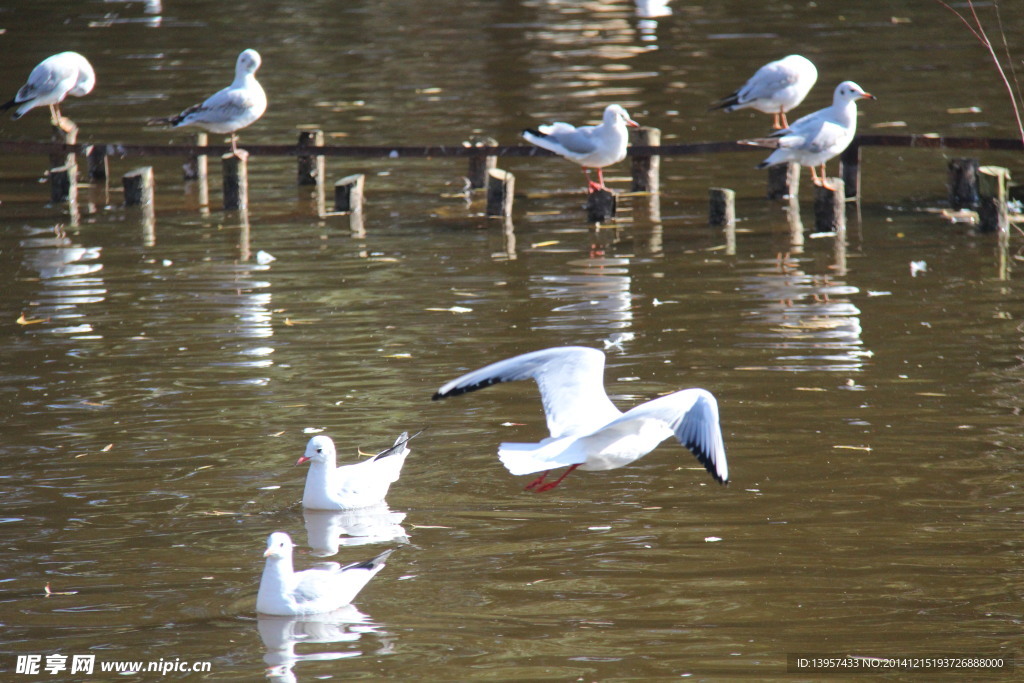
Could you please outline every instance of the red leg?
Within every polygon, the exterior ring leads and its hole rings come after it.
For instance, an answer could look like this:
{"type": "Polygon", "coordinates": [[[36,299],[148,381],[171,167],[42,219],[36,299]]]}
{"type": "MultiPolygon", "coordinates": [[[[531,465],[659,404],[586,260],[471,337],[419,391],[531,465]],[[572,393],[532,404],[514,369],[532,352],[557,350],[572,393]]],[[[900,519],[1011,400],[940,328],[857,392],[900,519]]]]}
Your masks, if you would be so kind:
{"type": "MultiPolygon", "coordinates": [[[[593,181],[590,176],[590,168],[584,168],[584,172],[587,180],[588,193],[601,189],[601,185],[593,181]]],[[[600,169],[598,169],[599,175],[600,173],[600,169]]]]}
{"type": "Polygon", "coordinates": [[[551,470],[548,470],[541,474],[540,476],[524,487],[524,490],[530,490],[542,484],[545,478],[551,470]]]}
{"type": "Polygon", "coordinates": [[[571,465],[557,480],[542,485],[536,488],[536,492],[544,492],[552,489],[558,486],[566,477],[570,473],[580,465],[578,464],[571,465]]]}

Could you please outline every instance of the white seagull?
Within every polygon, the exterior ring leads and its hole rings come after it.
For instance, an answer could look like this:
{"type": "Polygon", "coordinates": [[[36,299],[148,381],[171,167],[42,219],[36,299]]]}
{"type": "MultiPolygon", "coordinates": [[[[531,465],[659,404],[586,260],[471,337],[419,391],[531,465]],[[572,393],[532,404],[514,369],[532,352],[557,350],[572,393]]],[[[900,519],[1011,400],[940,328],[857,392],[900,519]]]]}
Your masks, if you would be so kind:
{"type": "Polygon", "coordinates": [[[330,612],[349,604],[363,588],[385,565],[386,560],[393,550],[389,550],[368,561],[351,564],[343,567],[336,563],[327,563],[299,572],[294,572],[292,559],[294,544],[286,532],[274,532],[268,538],[267,548],[264,554],[266,561],[257,596],[257,612],[261,614],[285,616],[316,614],[330,612]]]}
{"type": "Polygon", "coordinates": [[[336,449],[331,438],[323,435],[315,436],[308,441],[304,455],[297,460],[296,465],[310,463],[306,479],[303,497],[303,506],[310,509],[327,510],[347,510],[366,507],[383,502],[391,484],[397,481],[407,456],[411,452],[406,443],[412,438],[407,432],[401,434],[392,446],[366,461],[340,467],[336,466],[336,449]]]}
{"type": "Polygon", "coordinates": [[[92,91],[96,82],[95,72],[86,58],[77,52],[67,51],[50,56],[38,64],[31,72],[27,81],[10,101],[0,106],[0,110],[6,110],[18,106],[11,118],[16,120],[32,109],[39,106],[49,106],[53,125],[67,130],[58,105],[69,95],[81,97],[92,91]]]}
{"type": "Polygon", "coordinates": [[[543,471],[542,475],[525,488],[539,491],[554,489],[572,470],[608,470],[625,466],[646,455],[665,439],[673,435],[694,454],[716,481],[727,484],[729,476],[716,399],[709,391],[697,388],[687,389],[654,399],[623,413],[609,401],[603,383],[605,353],[592,348],[567,346],[531,352],[492,364],[462,376],[442,386],[432,397],[437,400],[466,393],[498,383],[533,378],[538,384],[551,436],[538,443],[500,443],[499,459],[514,476],[543,471]],[[567,466],[568,470],[555,482],[543,483],[550,470],[567,466]]]}
{"type": "Polygon", "coordinates": [[[761,169],[775,165],[795,161],[804,166],[810,166],[814,183],[826,187],[825,163],[845,150],[855,137],[857,121],[857,99],[877,99],[852,81],[845,81],[836,86],[832,105],[801,118],[787,128],[777,131],[768,137],[740,141],[740,143],[775,149],[757,168],[761,169]],[[821,165],[821,180],[816,177],[815,166],[821,165]]]}
{"type": "Polygon", "coordinates": [[[639,126],[619,104],[612,104],[605,107],[602,123],[596,126],[576,127],[568,123],[560,122],[539,126],[537,130],[527,129],[522,132],[523,138],[535,145],[551,151],[579,164],[584,168],[590,190],[606,189],[603,179],[602,168],[619,162],[625,158],[628,140],[627,126],[634,127],[639,126]],[[591,182],[589,172],[592,167],[598,170],[598,183],[591,182]]]}
{"type": "Polygon", "coordinates": [[[267,106],[267,98],[255,75],[261,64],[261,58],[258,52],[252,49],[245,49],[237,58],[234,80],[231,85],[219,91],[200,104],[191,106],[174,117],[151,119],[148,123],[152,125],[170,125],[174,127],[195,126],[212,133],[229,133],[233,153],[239,154],[236,132],[252,124],[264,114],[267,106]]]}
{"type": "Polygon", "coordinates": [[[764,113],[773,114],[773,129],[778,130],[789,126],[785,114],[796,107],[802,102],[817,80],[817,70],[813,63],[803,56],[794,54],[767,64],[758,69],[752,77],[739,89],[715,103],[711,109],[723,109],[728,112],[746,108],[753,108],[764,113]]]}

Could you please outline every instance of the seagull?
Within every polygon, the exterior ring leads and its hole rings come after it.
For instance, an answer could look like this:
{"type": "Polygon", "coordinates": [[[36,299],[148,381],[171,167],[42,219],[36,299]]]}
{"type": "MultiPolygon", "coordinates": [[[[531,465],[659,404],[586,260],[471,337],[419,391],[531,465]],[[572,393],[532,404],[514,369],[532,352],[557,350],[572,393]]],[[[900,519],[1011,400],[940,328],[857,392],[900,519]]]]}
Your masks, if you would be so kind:
{"type": "Polygon", "coordinates": [[[775,149],[757,168],[761,169],[771,166],[794,161],[811,168],[812,179],[815,184],[831,189],[826,180],[825,162],[846,150],[856,133],[858,99],[878,99],[851,81],[844,81],[835,88],[832,105],[801,118],[787,128],[777,131],[768,137],[739,141],[740,143],[775,149]],[[821,180],[815,174],[815,166],[821,164],[821,180]]]}
{"type": "Polygon", "coordinates": [[[385,566],[385,561],[394,550],[389,550],[370,560],[341,567],[338,563],[324,563],[316,567],[298,572],[293,569],[292,557],[294,544],[286,532],[274,532],[268,538],[267,548],[264,554],[266,561],[257,596],[257,612],[261,614],[287,616],[314,614],[330,612],[350,603],[367,583],[385,566]]]}
{"type": "Polygon", "coordinates": [[[533,378],[538,384],[551,436],[538,443],[501,443],[498,452],[500,460],[514,476],[544,471],[542,475],[526,486],[527,490],[546,491],[555,487],[575,468],[592,471],[614,469],[630,464],[650,452],[665,439],[673,435],[694,454],[715,480],[728,484],[728,469],[719,421],[717,401],[709,391],[697,388],[687,389],[654,399],[623,413],[609,400],[603,385],[605,353],[589,347],[565,346],[535,351],[497,362],[462,376],[442,386],[433,396],[433,401],[466,393],[498,383],[533,378]],[[548,471],[566,466],[570,468],[555,481],[544,483],[548,471]]]}
{"type": "Polygon", "coordinates": [[[93,68],[86,58],[77,52],[67,51],[50,56],[38,64],[31,72],[26,83],[17,92],[11,100],[0,106],[0,110],[6,110],[18,106],[11,118],[16,120],[32,109],[39,106],[49,106],[53,125],[65,131],[69,130],[60,112],[59,104],[69,95],[81,97],[91,92],[95,85],[96,79],[93,68]]]}
{"type": "Polygon", "coordinates": [[[605,107],[602,123],[596,126],[585,126],[578,128],[568,123],[558,122],[522,131],[522,137],[531,143],[560,155],[581,165],[584,169],[590,191],[607,189],[604,183],[602,169],[606,166],[620,162],[625,158],[628,139],[626,127],[640,127],[619,104],[612,104],[605,107]],[[589,172],[591,168],[597,169],[598,183],[591,182],[589,172]]]}
{"type": "Polygon", "coordinates": [[[397,481],[407,455],[411,452],[406,443],[420,433],[410,436],[404,431],[391,447],[379,453],[371,459],[351,465],[337,467],[335,446],[331,438],[323,435],[315,436],[308,441],[304,455],[297,460],[296,465],[311,463],[307,474],[303,497],[303,506],[310,509],[327,510],[346,510],[365,507],[383,502],[391,484],[397,481]]]}
{"type": "Polygon", "coordinates": [[[254,75],[261,65],[261,58],[258,52],[252,49],[246,49],[238,55],[235,70],[235,78],[231,85],[219,91],[200,104],[189,107],[176,116],[151,119],[148,125],[169,125],[173,127],[195,126],[212,133],[230,133],[232,153],[239,154],[236,132],[252,124],[262,116],[267,106],[267,97],[254,75]]]}
{"type": "Polygon", "coordinates": [[[710,109],[723,109],[728,112],[751,107],[759,111],[773,115],[773,131],[788,127],[786,113],[796,107],[802,102],[817,80],[817,70],[813,63],[803,56],[794,54],[767,64],[758,69],[744,86],[715,103],[710,109]]]}

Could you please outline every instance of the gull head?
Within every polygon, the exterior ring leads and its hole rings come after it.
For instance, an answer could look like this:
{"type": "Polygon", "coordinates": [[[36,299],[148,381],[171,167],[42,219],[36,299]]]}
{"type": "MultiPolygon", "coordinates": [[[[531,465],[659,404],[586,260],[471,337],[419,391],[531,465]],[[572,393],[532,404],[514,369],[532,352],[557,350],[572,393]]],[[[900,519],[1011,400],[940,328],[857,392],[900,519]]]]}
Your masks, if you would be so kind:
{"type": "Polygon", "coordinates": [[[843,103],[853,101],[860,99],[877,99],[876,97],[865,91],[857,84],[852,81],[844,81],[837,86],[834,92],[834,103],[843,103]]]}
{"type": "Polygon", "coordinates": [[[75,52],[66,52],[65,54],[75,62],[78,70],[78,75],[75,86],[67,93],[77,97],[81,97],[91,92],[95,86],[96,80],[94,69],[88,60],[80,54],[75,52]]]}
{"type": "Polygon", "coordinates": [[[251,49],[245,49],[238,57],[236,65],[236,75],[244,75],[255,74],[261,65],[262,61],[258,51],[251,49]]]}
{"type": "Polygon", "coordinates": [[[614,126],[621,124],[632,127],[639,127],[639,124],[632,119],[623,107],[617,104],[607,105],[603,115],[603,123],[607,125],[614,126]]]}
{"type": "Polygon", "coordinates": [[[291,557],[294,545],[288,534],[284,532],[274,532],[268,537],[267,548],[263,557],[275,559],[285,559],[291,557]]]}
{"type": "Polygon", "coordinates": [[[336,459],[336,453],[334,443],[330,437],[321,435],[311,438],[307,444],[305,452],[297,461],[296,465],[312,462],[319,464],[333,464],[336,459]]]}

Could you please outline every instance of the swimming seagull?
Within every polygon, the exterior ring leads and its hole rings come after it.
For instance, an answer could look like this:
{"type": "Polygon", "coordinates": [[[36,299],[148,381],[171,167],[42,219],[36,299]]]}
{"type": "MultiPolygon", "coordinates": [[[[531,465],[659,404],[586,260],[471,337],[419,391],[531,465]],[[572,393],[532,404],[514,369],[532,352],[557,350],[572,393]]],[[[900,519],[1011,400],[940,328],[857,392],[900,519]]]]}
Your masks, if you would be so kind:
{"type": "Polygon", "coordinates": [[[234,80],[231,85],[219,91],[200,104],[191,106],[173,117],[149,119],[148,125],[170,125],[174,127],[195,126],[212,133],[230,133],[232,153],[244,155],[244,151],[238,150],[236,132],[252,124],[262,116],[267,106],[267,99],[263,89],[256,79],[255,74],[261,64],[261,58],[258,52],[252,49],[245,49],[237,58],[234,80]]]}
{"type": "Polygon", "coordinates": [[[311,438],[307,444],[304,455],[297,460],[296,465],[310,463],[306,479],[303,497],[303,506],[310,509],[327,510],[346,510],[370,506],[383,502],[391,484],[397,481],[406,458],[410,451],[407,444],[411,438],[407,432],[403,432],[391,447],[379,453],[371,459],[351,465],[337,467],[335,445],[330,437],[321,435],[311,438]]]}
{"type": "Polygon", "coordinates": [[[542,475],[526,486],[527,490],[545,491],[554,488],[573,470],[607,470],[625,466],[646,455],[665,439],[673,435],[694,454],[715,480],[726,484],[729,479],[716,399],[709,391],[697,388],[687,389],[654,399],[623,413],[610,402],[603,384],[605,353],[592,348],[568,346],[544,349],[497,362],[462,376],[442,386],[433,396],[434,401],[466,393],[501,382],[534,379],[538,384],[551,436],[538,443],[500,443],[499,459],[514,476],[544,471],[542,475]],[[567,466],[568,470],[556,481],[543,483],[550,470],[567,466]]]}
{"type": "Polygon", "coordinates": [[[0,106],[0,110],[6,110],[18,106],[11,118],[16,120],[33,108],[46,105],[50,108],[52,124],[66,131],[70,129],[61,115],[59,104],[69,95],[81,97],[92,91],[96,82],[95,72],[86,58],[77,52],[67,51],[50,56],[41,62],[31,71],[27,81],[11,100],[0,106]]]}
{"type": "Polygon", "coordinates": [[[786,113],[796,107],[802,102],[817,80],[817,70],[813,63],[803,56],[794,54],[767,64],[758,69],[752,77],[739,89],[715,103],[710,109],[723,109],[728,112],[746,108],[753,108],[759,111],[773,115],[773,129],[777,130],[788,127],[786,113]]]}
{"type": "Polygon", "coordinates": [[[852,81],[845,81],[836,86],[832,105],[801,118],[787,128],[778,131],[767,137],[739,141],[739,143],[775,149],[757,168],[761,169],[771,166],[794,161],[811,168],[812,179],[815,184],[832,189],[826,182],[825,162],[846,150],[856,134],[858,99],[877,99],[852,81]],[[815,174],[815,166],[821,165],[821,180],[815,174]]]}
{"type": "Polygon", "coordinates": [[[536,129],[527,129],[522,132],[523,138],[536,145],[560,155],[581,165],[584,169],[590,191],[606,189],[603,179],[602,167],[620,162],[625,158],[628,140],[627,126],[639,127],[638,123],[631,119],[625,109],[616,103],[605,107],[602,123],[596,126],[576,127],[568,123],[560,122],[540,126],[536,129]],[[592,167],[598,170],[598,183],[591,181],[589,171],[592,167]]]}
{"type": "Polygon", "coordinates": [[[267,548],[264,554],[266,561],[257,596],[257,612],[261,614],[286,616],[314,614],[329,612],[349,604],[365,586],[385,565],[386,560],[393,550],[389,550],[370,560],[344,566],[331,562],[298,572],[294,572],[292,559],[294,544],[286,532],[274,532],[268,538],[267,548]]]}

